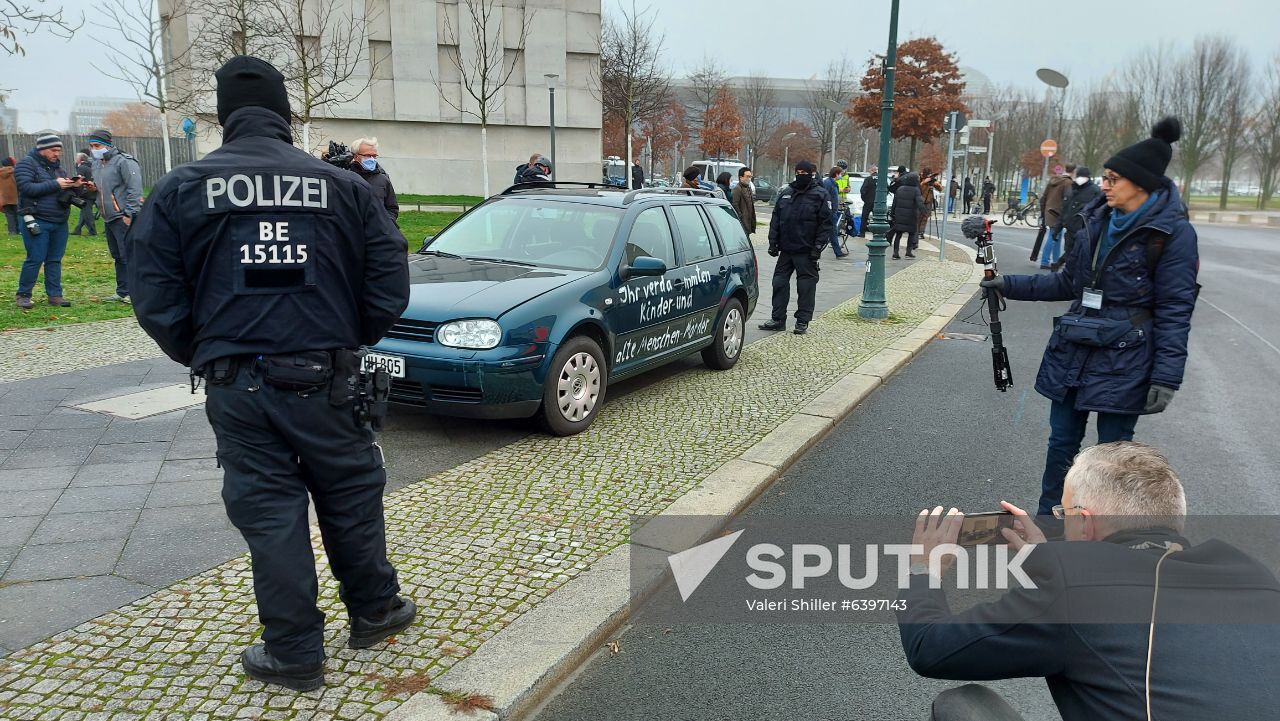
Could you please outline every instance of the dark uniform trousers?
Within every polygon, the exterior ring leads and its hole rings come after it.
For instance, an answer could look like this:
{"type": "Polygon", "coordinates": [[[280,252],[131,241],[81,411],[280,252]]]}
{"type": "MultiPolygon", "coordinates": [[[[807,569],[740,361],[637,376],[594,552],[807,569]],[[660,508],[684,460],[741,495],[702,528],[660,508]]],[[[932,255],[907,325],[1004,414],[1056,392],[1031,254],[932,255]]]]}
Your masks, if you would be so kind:
{"type": "Polygon", "coordinates": [[[812,319],[815,305],[816,289],[819,277],[817,260],[813,259],[809,251],[799,252],[788,252],[784,251],[779,254],[773,275],[772,320],[784,323],[790,298],[791,277],[794,273],[797,279],[798,307],[794,315],[796,321],[807,323],[812,319]]]}
{"type": "Polygon", "coordinates": [[[351,404],[330,406],[327,386],[307,395],[266,385],[253,365],[244,365],[227,385],[208,385],[207,414],[217,437],[218,457],[224,469],[223,498],[229,518],[244,536],[251,552],[255,594],[265,643],[272,656],[286,663],[316,663],[324,660],[323,635],[324,615],[316,606],[318,587],[308,521],[308,492],[315,503],[323,544],[339,588],[340,596],[352,616],[373,616],[400,591],[395,572],[386,555],[383,496],[386,479],[381,452],[370,429],[356,425],[351,404]]]}

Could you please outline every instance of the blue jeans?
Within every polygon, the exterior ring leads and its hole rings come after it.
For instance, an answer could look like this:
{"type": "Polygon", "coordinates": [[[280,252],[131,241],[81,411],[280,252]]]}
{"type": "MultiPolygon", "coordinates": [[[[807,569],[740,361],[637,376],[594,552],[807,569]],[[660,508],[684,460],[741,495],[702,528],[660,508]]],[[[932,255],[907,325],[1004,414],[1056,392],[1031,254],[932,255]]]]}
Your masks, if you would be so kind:
{"type": "Polygon", "coordinates": [[[45,286],[47,297],[59,297],[63,295],[62,282],[62,260],[68,241],[68,227],[66,221],[54,222],[36,219],[42,232],[32,237],[24,222],[19,226],[26,251],[26,256],[20,272],[17,295],[30,297],[43,264],[44,270],[45,286]]]}
{"type": "Polygon", "coordinates": [[[1049,265],[1058,261],[1061,256],[1061,240],[1063,231],[1062,228],[1049,230],[1044,243],[1040,261],[1040,265],[1049,265]]]}
{"type": "MultiPolygon", "coordinates": [[[[1064,482],[1068,469],[1079,452],[1085,435],[1090,411],[1075,410],[1077,389],[1069,388],[1062,402],[1055,401],[1051,403],[1050,428],[1045,467],[1042,479],[1042,490],[1037,515],[1051,515],[1053,506],[1061,503],[1064,482]]],[[[1096,414],[1099,443],[1132,440],[1139,415],[1107,413],[1096,414]]]]}

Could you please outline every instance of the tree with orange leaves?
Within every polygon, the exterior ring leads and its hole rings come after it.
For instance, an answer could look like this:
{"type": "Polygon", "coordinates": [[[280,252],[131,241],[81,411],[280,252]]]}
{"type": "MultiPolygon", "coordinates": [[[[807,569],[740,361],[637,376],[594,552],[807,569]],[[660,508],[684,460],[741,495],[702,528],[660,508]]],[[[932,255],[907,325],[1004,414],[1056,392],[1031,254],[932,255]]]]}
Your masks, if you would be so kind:
{"type": "MultiPolygon", "coordinates": [[[[896,139],[910,138],[911,142],[909,164],[914,167],[917,141],[931,143],[939,136],[947,113],[953,111],[968,112],[960,97],[964,88],[954,55],[947,52],[934,37],[910,39],[899,45],[895,78],[892,137],[896,139]]],[[[866,127],[880,128],[882,95],[884,86],[883,54],[871,57],[861,84],[864,94],[854,98],[846,112],[852,118],[866,127]]]]}
{"type": "Polygon", "coordinates": [[[118,137],[162,137],[164,130],[160,112],[151,106],[140,102],[134,102],[109,112],[103,116],[103,125],[118,137]]]}
{"type": "Polygon", "coordinates": [[[699,146],[708,157],[724,157],[736,154],[741,146],[742,126],[742,119],[734,98],[727,85],[722,85],[715,95],[713,100],[704,117],[699,146]]]}

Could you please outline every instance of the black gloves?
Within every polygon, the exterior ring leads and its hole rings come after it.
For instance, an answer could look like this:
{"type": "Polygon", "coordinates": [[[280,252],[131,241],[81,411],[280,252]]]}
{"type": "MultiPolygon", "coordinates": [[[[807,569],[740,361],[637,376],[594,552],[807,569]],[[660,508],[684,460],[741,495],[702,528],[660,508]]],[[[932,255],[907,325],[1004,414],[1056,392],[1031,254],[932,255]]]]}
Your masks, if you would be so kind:
{"type": "Polygon", "coordinates": [[[769,256],[773,257],[777,257],[780,255],[780,251],[774,247],[770,247],[767,252],[769,256]]]}
{"type": "Polygon", "coordinates": [[[996,276],[996,277],[980,281],[979,286],[985,288],[993,288],[999,291],[1003,291],[1005,280],[1003,276],[996,276]]]}

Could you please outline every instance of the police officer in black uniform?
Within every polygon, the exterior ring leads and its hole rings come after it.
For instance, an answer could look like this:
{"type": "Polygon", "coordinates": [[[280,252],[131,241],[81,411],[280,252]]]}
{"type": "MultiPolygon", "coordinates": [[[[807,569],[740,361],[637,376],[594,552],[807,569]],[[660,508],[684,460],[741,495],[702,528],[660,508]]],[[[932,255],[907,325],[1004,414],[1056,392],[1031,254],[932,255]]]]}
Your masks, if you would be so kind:
{"type": "Polygon", "coordinates": [[[398,318],[408,302],[407,244],[362,179],[291,146],[289,103],[281,73],[262,60],[241,55],[217,70],[217,117],[224,130],[224,144],[201,160],[179,167],[159,181],[131,230],[129,279],[138,321],[168,356],[206,378],[208,418],[216,434],[226,510],[250,547],[263,642],[242,652],[243,670],[253,679],[306,691],[324,685],[323,613],[316,606],[318,588],[308,526],[308,493],[314,502],[325,549],[350,619],[350,647],[368,648],[411,625],[417,610],[411,601],[400,598],[396,572],[387,560],[383,508],[385,477],[381,452],[368,425],[358,420],[359,345],[376,343],[398,318]]]}

